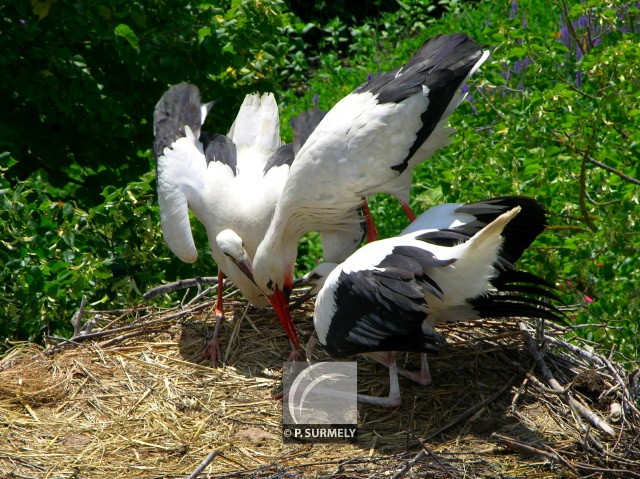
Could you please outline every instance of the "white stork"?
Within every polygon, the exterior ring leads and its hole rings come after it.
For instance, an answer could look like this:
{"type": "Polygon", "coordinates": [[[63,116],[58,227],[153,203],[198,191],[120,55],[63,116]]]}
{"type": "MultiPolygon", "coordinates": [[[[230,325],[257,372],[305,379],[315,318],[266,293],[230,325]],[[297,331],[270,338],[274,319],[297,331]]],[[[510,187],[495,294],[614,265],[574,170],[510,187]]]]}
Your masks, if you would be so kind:
{"type": "MultiPolygon", "coordinates": [[[[215,365],[220,352],[217,338],[223,314],[222,285],[223,273],[231,280],[250,303],[260,307],[268,305],[267,299],[253,280],[250,268],[251,260],[269,225],[296,151],[310,134],[319,118],[314,114],[305,115],[294,127],[295,144],[283,145],[280,136],[279,113],[274,96],[268,93],[247,95],[227,136],[201,132],[201,127],[211,107],[211,103],[202,105],[198,87],[185,83],[173,86],[163,95],[154,110],[154,151],[157,163],[157,182],[163,235],[170,248],[182,261],[193,263],[198,257],[192,234],[188,212],[189,208],[206,229],[213,257],[218,265],[218,297],[215,308],[217,326],[205,353],[215,365]]],[[[342,261],[357,248],[363,235],[357,212],[353,212],[354,221],[350,229],[339,233],[329,232],[324,239],[327,261],[342,261]]],[[[286,332],[298,347],[294,330],[286,332]]]]}
{"type": "Polygon", "coordinates": [[[248,301],[257,306],[266,306],[268,302],[262,293],[240,267],[228,259],[216,241],[217,234],[230,226],[245,239],[244,246],[250,254],[254,254],[269,224],[290,166],[290,162],[282,161],[284,150],[280,136],[278,107],[272,94],[247,95],[227,136],[200,132],[211,104],[201,105],[198,87],[185,83],[173,86],[163,94],[154,111],[154,148],[157,164],[157,183],[163,235],[171,250],[183,261],[193,263],[198,257],[191,230],[188,209],[205,226],[211,248],[211,253],[219,268],[218,300],[216,304],[216,329],[207,351],[214,365],[219,354],[217,335],[223,314],[222,291],[223,272],[236,285],[248,301]]]}
{"type": "Polygon", "coordinates": [[[487,59],[488,53],[465,34],[435,36],[426,42],[405,65],[375,78],[357,88],[333,107],[322,120],[298,152],[292,165],[271,223],[255,254],[253,263],[255,281],[268,297],[286,330],[294,332],[290,342],[298,343],[289,309],[288,299],[292,286],[298,239],[305,233],[316,230],[337,232],[353,227],[354,212],[362,206],[362,198],[379,192],[392,194],[407,203],[413,168],[433,154],[437,149],[448,144],[451,129],[445,127],[449,115],[464,97],[459,89],[465,81],[487,59]]]}
{"type": "MultiPolygon", "coordinates": [[[[394,351],[437,352],[444,339],[433,329],[437,322],[509,317],[559,319],[560,315],[556,308],[539,298],[557,299],[551,290],[553,286],[535,275],[516,270],[509,260],[515,261],[545,227],[545,211],[535,202],[512,207],[505,201],[500,204],[478,203],[472,220],[450,228],[413,230],[398,236],[365,245],[329,274],[317,297],[314,314],[314,324],[320,344],[333,356],[337,357],[361,353],[388,352],[382,361],[389,367],[390,381],[389,396],[385,398],[359,396],[359,400],[388,407],[400,405],[400,395],[394,351]],[[494,211],[487,214],[496,218],[474,233],[476,227],[485,222],[477,212],[494,207],[494,211]],[[507,206],[507,212],[498,215],[500,206],[507,206]]],[[[403,372],[414,380],[414,373],[403,372]]],[[[474,204],[466,206],[473,212],[474,204]]],[[[421,366],[426,367],[425,355],[421,366]]]]}

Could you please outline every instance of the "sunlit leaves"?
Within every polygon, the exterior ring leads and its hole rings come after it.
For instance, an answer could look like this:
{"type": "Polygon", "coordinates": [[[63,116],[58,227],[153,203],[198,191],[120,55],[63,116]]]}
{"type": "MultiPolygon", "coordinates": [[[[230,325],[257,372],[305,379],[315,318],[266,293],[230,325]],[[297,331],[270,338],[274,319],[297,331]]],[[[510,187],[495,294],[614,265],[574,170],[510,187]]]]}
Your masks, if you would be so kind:
{"type": "Polygon", "coordinates": [[[125,24],[120,24],[115,27],[114,32],[116,36],[124,38],[134,50],[139,51],[139,40],[134,31],[131,27],[125,24]]]}

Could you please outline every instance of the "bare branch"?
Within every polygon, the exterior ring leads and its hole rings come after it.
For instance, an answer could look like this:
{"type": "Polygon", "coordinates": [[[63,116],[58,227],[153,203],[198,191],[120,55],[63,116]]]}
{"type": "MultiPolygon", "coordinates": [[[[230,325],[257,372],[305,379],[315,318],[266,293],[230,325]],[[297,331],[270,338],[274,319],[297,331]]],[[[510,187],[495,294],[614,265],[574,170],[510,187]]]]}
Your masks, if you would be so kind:
{"type": "Polygon", "coordinates": [[[165,293],[168,293],[187,288],[204,285],[217,285],[218,281],[218,277],[196,277],[196,278],[181,280],[176,282],[163,285],[154,288],[146,292],[143,297],[146,301],[165,293]]]}
{"type": "Polygon", "coordinates": [[[556,391],[565,397],[568,403],[575,412],[589,421],[594,426],[611,437],[615,437],[615,433],[612,427],[603,420],[598,417],[595,413],[579,402],[572,396],[571,392],[565,390],[555,378],[546,364],[542,353],[538,348],[535,340],[533,339],[526,326],[523,322],[519,322],[519,327],[523,333],[526,342],[528,346],[529,350],[537,364],[538,368],[549,385],[556,391]]]}
{"type": "Polygon", "coordinates": [[[586,159],[591,163],[604,169],[608,171],[633,184],[640,185],[640,180],[638,180],[625,174],[620,171],[601,162],[595,159],[588,155],[587,155],[586,159]]]}
{"type": "Polygon", "coordinates": [[[186,479],[194,479],[198,477],[204,470],[215,458],[218,454],[218,451],[215,450],[210,453],[207,456],[201,463],[194,471],[193,473],[186,477],[186,479]]]}

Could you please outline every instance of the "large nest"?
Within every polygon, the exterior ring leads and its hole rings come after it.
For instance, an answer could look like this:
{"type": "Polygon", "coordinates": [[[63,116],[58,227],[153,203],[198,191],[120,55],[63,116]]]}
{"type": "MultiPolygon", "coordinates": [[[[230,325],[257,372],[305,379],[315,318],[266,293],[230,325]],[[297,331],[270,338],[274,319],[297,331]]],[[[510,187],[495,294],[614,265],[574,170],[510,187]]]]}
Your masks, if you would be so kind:
{"type": "MultiPolygon", "coordinates": [[[[349,477],[554,477],[563,476],[640,477],[640,413],[636,407],[639,377],[575,338],[569,341],[567,331],[551,324],[536,328],[513,320],[467,323],[439,329],[449,342],[442,354],[429,357],[433,383],[424,387],[401,378],[402,406],[391,410],[359,405],[359,432],[357,444],[283,444],[281,433],[281,403],[271,398],[280,388],[282,361],[288,354],[288,343],[272,312],[247,309],[244,302],[227,302],[227,318],[220,334],[225,360],[224,367],[212,368],[202,355],[212,328],[210,299],[164,310],[147,307],[123,311],[84,311],[74,318],[78,333],[75,339],[44,349],[27,343],[14,346],[0,362],[0,477],[19,478],[210,477],[349,477]],[[87,319],[93,331],[83,334],[79,329],[80,317],[87,319]]],[[[359,390],[365,394],[386,395],[389,377],[383,366],[359,359],[359,390]]],[[[294,315],[303,339],[312,333],[310,302],[294,315]]],[[[418,356],[412,354],[401,357],[407,368],[418,368],[418,356]]]]}

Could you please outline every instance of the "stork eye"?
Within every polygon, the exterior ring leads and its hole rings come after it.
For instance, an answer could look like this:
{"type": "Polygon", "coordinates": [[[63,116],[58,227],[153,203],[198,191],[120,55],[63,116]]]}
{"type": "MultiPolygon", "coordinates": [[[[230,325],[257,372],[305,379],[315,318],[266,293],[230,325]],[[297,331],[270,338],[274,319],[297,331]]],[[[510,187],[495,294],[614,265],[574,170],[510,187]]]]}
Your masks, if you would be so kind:
{"type": "Polygon", "coordinates": [[[273,288],[273,281],[274,280],[270,279],[269,280],[267,283],[267,288],[270,290],[274,289],[273,288]]]}

